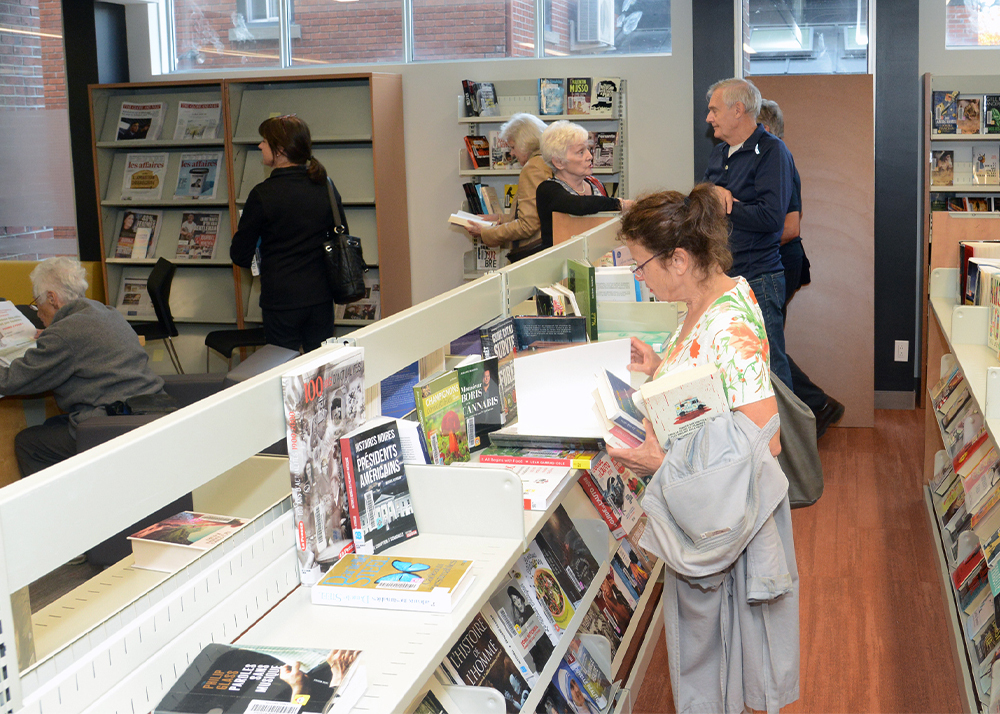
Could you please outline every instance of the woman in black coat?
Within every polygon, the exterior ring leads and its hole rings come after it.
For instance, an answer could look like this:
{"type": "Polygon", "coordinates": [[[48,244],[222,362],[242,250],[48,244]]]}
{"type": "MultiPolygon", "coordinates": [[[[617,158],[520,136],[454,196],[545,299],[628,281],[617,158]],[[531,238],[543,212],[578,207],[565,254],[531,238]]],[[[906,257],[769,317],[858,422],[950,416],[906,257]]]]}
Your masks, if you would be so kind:
{"type": "MultiPolygon", "coordinates": [[[[292,114],[265,120],[260,126],[262,162],[271,169],[270,176],[251,190],[232,241],[230,256],[235,265],[250,267],[255,253],[259,251],[261,290],[260,304],[267,343],[309,352],[334,334],[334,305],[321,246],[333,229],[333,215],[328,192],[328,178],[325,168],[312,154],[310,130],[304,122],[292,114]]],[[[347,224],[340,195],[334,186],[333,190],[345,228],[347,224]]]]}

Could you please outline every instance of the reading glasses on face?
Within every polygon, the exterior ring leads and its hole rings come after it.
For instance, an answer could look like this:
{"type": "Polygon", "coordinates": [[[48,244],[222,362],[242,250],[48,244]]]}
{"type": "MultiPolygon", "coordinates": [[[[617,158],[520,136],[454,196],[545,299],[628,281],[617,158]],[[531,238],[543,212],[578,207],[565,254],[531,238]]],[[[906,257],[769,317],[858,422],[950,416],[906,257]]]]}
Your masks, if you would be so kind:
{"type": "Polygon", "coordinates": [[[644,275],[643,271],[644,267],[650,263],[653,260],[663,255],[665,252],[660,252],[655,254],[641,264],[632,267],[632,272],[634,276],[644,275]]]}

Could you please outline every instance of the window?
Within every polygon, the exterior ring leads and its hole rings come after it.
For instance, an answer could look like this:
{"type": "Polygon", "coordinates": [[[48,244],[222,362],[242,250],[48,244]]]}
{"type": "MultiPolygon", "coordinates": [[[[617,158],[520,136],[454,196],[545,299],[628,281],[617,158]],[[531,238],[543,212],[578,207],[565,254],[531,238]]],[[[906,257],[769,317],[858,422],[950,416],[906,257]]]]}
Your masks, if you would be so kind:
{"type": "Polygon", "coordinates": [[[993,0],[948,0],[946,8],[946,48],[1000,47],[1000,6],[993,0]]]}
{"type": "Polygon", "coordinates": [[[665,53],[671,52],[670,11],[670,0],[545,0],[546,10],[545,55],[550,56],[601,54],[625,55],[630,54],[665,53]]]}
{"type": "Polygon", "coordinates": [[[743,34],[744,68],[749,75],[868,73],[868,49],[869,3],[865,0],[742,0],[744,13],[743,34]]]}
{"type": "Polygon", "coordinates": [[[248,22],[253,22],[270,21],[277,22],[279,19],[279,4],[278,0],[246,0],[246,18],[248,22]]]}

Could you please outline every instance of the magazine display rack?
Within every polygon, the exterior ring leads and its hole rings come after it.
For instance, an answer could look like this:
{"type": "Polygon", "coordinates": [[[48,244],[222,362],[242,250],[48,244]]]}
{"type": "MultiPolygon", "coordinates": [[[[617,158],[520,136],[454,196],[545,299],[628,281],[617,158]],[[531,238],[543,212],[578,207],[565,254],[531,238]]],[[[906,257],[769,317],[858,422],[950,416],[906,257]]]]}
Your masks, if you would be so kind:
{"type": "MultiPolygon", "coordinates": [[[[523,511],[520,481],[505,469],[430,466],[406,468],[420,536],[396,547],[431,557],[474,559],[476,580],[451,615],[313,607],[298,580],[286,459],[255,455],[263,448],[286,437],[280,383],[287,364],[229,388],[0,491],[0,589],[12,595],[81,552],[190,490],[194,491],[196,509],[251,518],[249,526],[173,575],[138,572],[123,561],[35,615],[35,662],[19,669],[16,653],[29,645],[14,640],[14,611],[9,597],[0,598],[0,661],[3,665],[2,712],[149,712],[206,643],[235,640],[321,647],[350,647],[365,650],[369,686],[361,705],[371,712],[405,712],[433,683],[431,674],[509,568],[560,502],[566,508],[605,573],[614,541],[571,475],[547,512],[523,511]]],[[[537,280],[562,278],[567,258],[595,260],[615,243],[617,219],[565,243],[355,332],[349,342],[365,348],[366,393],[371,397],[380,381],[474,328],[510,310],[537,280]]],[[[627,684],[638,687],[662,623],[655,617],[649,629],[626,636],[643,638],[627,684]]],[[[481,702],[485,692],[461,688],[454,700],[481,702]]],[[[650,595],[657,572],[653,573],[641,606],[656,606],[650,595]]],[[[543,692],[536,689],[529,700],[531,712],[543,692]]],[[[616,709],[628,708],[628,696],[623,696],[616,709]]],[[[476,703],[461,710],[481,711],[476,703]]],[[[320,349],[337,351],[338,343],[320,349]]]]}
{"type": "MultiPolygon", "coordinates": [[[[204,359],[204,336],[211,330],[260,322],[259,288],[248,270],[234,267],[229,258],[231,239],[249,191],[267,175],[257,148],[259,122],[282,113],[297,114],[310,125],[317,158],[324,163],[341,191],[350,232],[361,239],[365,257],[381,280],[381,315],[386,316],[410,307],[411,297],[402,118],[402,81],[399,75],[375,73],[337,75],[89,86],[107,304],[118,305],[124,283],[145,278],[159,256],[177,264],[170,301],[173,317],[181,332],[179,342],[182,361],[196,365],[204,359]],[[128,154],[167,154],[159,198],[147,200],[122,194],[128,154]],[[127,212],[162,213],[156,247],[145,258],[114,257],[127,212]],[[212,258],[185,258],[178,249],[182,228],[191,213],[220,213],[212,258]],[[215,175],[215,197],[190,199],[190,181],[179,182],[181,155],[197,152],[222,154],[215,175]],[[174,139],[181,101],[220,102],[218,124],[213,137],[174,139]],[[165,111],[158,139],[118,139],[123,103],[141,105],[162,104],[165,111]]],[[[371,320],[349,320],[350,326],[367,325],[371,320]]]]}

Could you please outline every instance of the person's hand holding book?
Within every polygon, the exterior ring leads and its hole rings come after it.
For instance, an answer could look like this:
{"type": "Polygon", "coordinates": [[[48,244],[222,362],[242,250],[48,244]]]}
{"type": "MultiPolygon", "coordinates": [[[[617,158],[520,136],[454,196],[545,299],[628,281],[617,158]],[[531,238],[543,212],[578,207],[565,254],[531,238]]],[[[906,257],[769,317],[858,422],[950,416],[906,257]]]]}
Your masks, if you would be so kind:
{"type": "Polygon", "coordinates": [[[649,476],[658,470],[664,458],[665,454],[658,441],[652,425],[648,419],[644,419],[643,424],[646,434],[646,440],[636,448],[615,448],[609,447],[605,450],[611,458],[625,466],[642,479],[649,476]]]}
{"type": "Polygon", "coordinates": [[[634,336],[631,339],[631,362],[627,367],[628,371],[640,372],[652,377],[661,364],[662,360],[656,353],[651,346],[634,336]]]}

